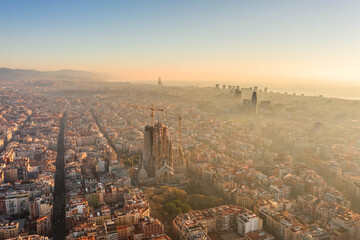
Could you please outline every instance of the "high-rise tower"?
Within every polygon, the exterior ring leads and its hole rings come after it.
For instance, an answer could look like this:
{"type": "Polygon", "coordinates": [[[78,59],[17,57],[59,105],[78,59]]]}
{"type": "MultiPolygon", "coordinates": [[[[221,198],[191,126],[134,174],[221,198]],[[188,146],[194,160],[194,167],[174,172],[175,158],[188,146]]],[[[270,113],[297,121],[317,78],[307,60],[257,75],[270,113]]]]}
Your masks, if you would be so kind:
{"type": "Polygon", "coordinates": [[[251,113],[257,114],[258,112],[258,104],[257,97],[257,93],[255,90],[252,95],[251,102],[251,113]]]}

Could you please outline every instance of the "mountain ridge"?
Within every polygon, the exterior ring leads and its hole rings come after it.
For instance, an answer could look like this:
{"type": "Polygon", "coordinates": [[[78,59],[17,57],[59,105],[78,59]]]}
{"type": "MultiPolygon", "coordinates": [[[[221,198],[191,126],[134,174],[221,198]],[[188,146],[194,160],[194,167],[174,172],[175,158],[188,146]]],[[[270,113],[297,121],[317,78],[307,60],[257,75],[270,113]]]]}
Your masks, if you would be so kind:
{"type": "Polygon", "coordinates": [[[0,67],[0,80],[34,80],[38,79],[47,80],[61,80],[94,81],[105,81],[109,76],[102,74],[85,71],[69,69],[63,69],[55,71],[41,71],[30,69],[15,69],[3,67],[0,67]]]}

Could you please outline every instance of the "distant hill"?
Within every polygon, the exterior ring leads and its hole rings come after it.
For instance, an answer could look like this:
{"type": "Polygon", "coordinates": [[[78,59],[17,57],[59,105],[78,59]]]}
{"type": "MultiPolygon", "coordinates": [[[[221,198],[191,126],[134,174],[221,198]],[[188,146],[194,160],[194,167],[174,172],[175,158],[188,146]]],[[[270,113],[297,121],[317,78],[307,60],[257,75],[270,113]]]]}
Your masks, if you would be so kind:
{"type": "Polygon", "coordinates": [[[30,70],[18,69],[0,68],[0,80],[39,80],[37,79],[44,80],[61,80],[84,81],[102,81],[107,80],[108,76],[91,72],[72,70],[47,71],[41,72],[43,71],[30,70]]]}

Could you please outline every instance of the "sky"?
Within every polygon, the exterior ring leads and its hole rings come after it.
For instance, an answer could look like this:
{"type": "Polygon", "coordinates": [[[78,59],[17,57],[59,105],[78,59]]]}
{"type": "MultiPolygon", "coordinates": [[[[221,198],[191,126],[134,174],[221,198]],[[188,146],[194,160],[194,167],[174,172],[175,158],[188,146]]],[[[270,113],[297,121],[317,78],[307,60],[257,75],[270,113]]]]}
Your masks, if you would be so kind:
{"type": "Polygon", "coordinates": [[[0,0],[0,67],[44,70],[77,69],[109,74],[112,79],[131,81],[155,81],[160,75],[164,81],[230,82],[239,81],[245,83],[249,82],[297,85],[351,85],[356,84],[360,86],[360,0],[306,0],[298,1],[258,0],[254,1],[228,0],[172,0],[131,0],[127,1],[57,0],[0,0]]]}

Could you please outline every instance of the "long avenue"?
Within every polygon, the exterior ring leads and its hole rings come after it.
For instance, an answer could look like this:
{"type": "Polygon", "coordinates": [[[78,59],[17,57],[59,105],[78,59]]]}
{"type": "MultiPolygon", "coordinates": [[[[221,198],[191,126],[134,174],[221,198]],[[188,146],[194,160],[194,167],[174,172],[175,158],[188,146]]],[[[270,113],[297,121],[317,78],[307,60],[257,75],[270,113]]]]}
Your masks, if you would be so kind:
{"type": "Polygon", "coordinates": [[[64,111],[63,116],[60,120],[60,129],[58,138],[57,149],[56,165],[55,182],[54,207],[53,205],[54,210],[53,219],[53,231],[55,240],[61,240],[65,239],[65,176],[64,147],[64,133],[66,122],[67,113],[64,111]]]}

